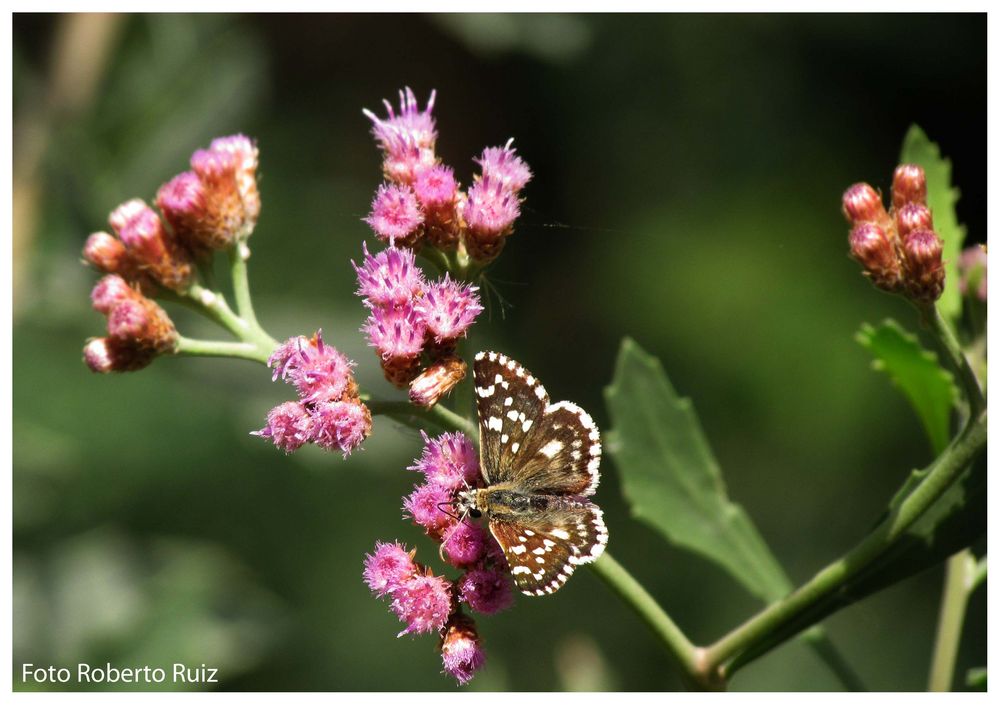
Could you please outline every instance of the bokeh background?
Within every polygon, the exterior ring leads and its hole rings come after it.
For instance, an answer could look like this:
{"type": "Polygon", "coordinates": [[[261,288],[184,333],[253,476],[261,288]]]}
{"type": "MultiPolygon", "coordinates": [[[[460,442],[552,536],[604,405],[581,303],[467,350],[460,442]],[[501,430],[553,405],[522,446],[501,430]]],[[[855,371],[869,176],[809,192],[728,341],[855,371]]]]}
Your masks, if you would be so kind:
{"type": "MultiPolygon", "coordinates": [[[[536,174],[518,231],[491,272],[509,307],[475,326],[470,349],[493,346],[526,363],[557,397],[578,401],[608,427],[602,397],[621,337],[627,333],[660,358],[678,391],[692,398],[736,500],[745,506],[795,582],[805,579],[864,535],[907,472],[930,458],[917,418],[852,338],[862,322],[893,316],[915,328],[911,311],[868,285],[848,258],[839,198],[844,187],[860,179],[887,188],[905,130],[916,121],[953,161],[961,216],[973,240],[985,240],[986,16],[574,16],[355,16],[15,15],[14,20],[14,684],[22,663],[204,663],[219,668],[224,690],[452,690],[430,637],[395,639],[398,622],[360,581],[361,560],[377,539],[402,538],[433,564],[435,547],[400,517],[400,499],[416,479],[403,469],[420,450],[420,436],[380,418],[364,450],[348,460],[308,448],[288,458],[249,433],[290,391],[254,362],[166,359],[135,375],[91,375],[79,360],[83,340],[102,331],[103,319],[87,305],[95,274],[80,266],[80,247],[116,204],[135,196],[148,198],[212,137],[242,131],[260,141],[263,212],[252,240],[251,281],[262,323],[278,338],[317,329],[359,362],[359,380],[376,391],[388,390],[357,329],[364,318],[349,263],[369,234],[362,220],[379,177],[379,158],[361,111],[409,84],[422,99],[437,87],[438,152],[468,183],[479,150],[511,137],[536,174]]],[[[550,599],[519,598],[515,609],[481,621],[490,663],[469,689],[675,689],[683,685],[644,626],[586,570],[550,599]]],[[[607,459],[598,500],[607,509],[612,551],[651,589],[696,643],[712,641],[758,608],[757,602],[717,568],[666,543],[628,517],[613,464],[607,459]]],[[[942,575],[936,568],[829,618],[831,636],[871,689],[925,688],[942,575]]],[[[807,648],[791,642],[737,675],[733,689],[837,689],[838,683],[807,648]]],[[[957,672],[985,664],[985,591],[971,602],[957,672]]],[[[207,335],[209,324],[177,313],[183,332],[207,335]]]]}

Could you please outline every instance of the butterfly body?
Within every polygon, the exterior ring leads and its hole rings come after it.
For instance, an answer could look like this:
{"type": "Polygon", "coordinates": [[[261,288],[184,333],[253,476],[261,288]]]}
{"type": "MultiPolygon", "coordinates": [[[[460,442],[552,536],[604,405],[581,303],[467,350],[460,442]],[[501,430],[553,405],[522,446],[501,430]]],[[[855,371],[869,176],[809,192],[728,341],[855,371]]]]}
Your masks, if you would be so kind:
{"type": "Polygon", "coordinates": [[[523,366],[499,353],[485,352],[477,354],[474,369],[480,428],[480,462],[486,487],[464,491],[459,497],[459,510],[486,516],[492,534],[502,548],[516,585],[529,596],[550,593],[562,586],[578,565],[598,559],[609,539],[601,510],[589,499],[599,483],[600,435],[589,414],[571,402],[550,403],[544,388],[523,366]]]}

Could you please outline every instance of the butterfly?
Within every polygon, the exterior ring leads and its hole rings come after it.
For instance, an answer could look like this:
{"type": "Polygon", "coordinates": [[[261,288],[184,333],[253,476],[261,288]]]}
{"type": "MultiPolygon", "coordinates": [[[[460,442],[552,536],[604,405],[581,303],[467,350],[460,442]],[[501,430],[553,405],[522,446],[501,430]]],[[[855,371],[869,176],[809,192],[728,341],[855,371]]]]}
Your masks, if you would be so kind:
{"type": "Polygon", "coordinates": [[[480,433],[480,463],[485,487],[460,492],[459,507],[475,518],[486,515],[491,533],[503,550],[516,586],[527,595],[549,594],[560,588],[579,565],[595,561],[603,552],[609,538],[601,509],[587,498],[598,488],[601,453],[600,433],[589,414],[571,402],[550,403],[544,386],[521,365],[503,354],[482,351],[475,356],[474,377],[480,433]]]}

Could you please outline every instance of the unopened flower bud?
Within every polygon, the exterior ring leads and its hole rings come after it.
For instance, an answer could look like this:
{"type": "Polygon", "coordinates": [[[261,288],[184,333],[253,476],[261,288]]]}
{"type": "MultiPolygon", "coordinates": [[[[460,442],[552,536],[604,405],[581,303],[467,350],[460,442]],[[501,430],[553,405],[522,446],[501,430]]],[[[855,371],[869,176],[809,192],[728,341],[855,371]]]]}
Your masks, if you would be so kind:
{"type": "Polygon", "coordinates": [[[920,166],[911,164],[902,164],[897,167],[893,175],[892,195],[893,205],[898,211],[904,204],[911,203],[926,204],[927,198],[927,188],[925,172],[920,166]]]}
{"type": "Polygon", "coordinates": [[[918,229],[929,230],[933,230],[933,222],[931,212],[926,206],[918,203],[906,203],[899,208],[895,214],[897,232],[900,239],[904,239],[911,232],[918,229]]]}
{"type": "Polygon", "coordinates": [[[181,290],[190,282],[192,275],[190,256],[165,230],[159,216],[140,199],[134,199],[121,205],[111,214],[109,221],[124,245],[130,257],[140,269],[148,273],[165,287],[175,290],[181,290]]]}
{"type": "Polygon", "coordinates": [[[424,214],[426,238],[434,247],[443,250],[455,249],[458,242],[460,225],[457,214],[458,187],[451,167],[440,165],[427,169],[420,170],[413,183],[413,188],[424,214]]]}
{"type": "Polygon", "coordinates": [[[108,330],[110,337],[120,340],[131,341],[142,347],[151,349],[158,353],[173,351],[177,341],[177,333],[173,323],[166,312],[153,301],[140,295],[136,295],[120,302],[108,315],[108,330]]]}
{"type": "Polygon", "coordinates": [[[125,300],[135,298],[139,295],[122,277],[115,274],[110,274],[100,279],[91,292],[92,307],[96,310],[107,315],[117,306],[125,300]]]}
{"type": "Polygon", "coordinates": [[[864,267],[866,275],[870,277],[875,285],[884,290],[896,291],[903,273],[894,246],[883,229],[874,223],[861,223],[852,230],[849,240],[852,257],[864,267]]]}
{"type": "Polygon", "coordinates": [[[938,299],[943,291],[945,275],[942,259],[942,241],[933,231],[921,229],[912,231],[903,241],[903,250],[905,265],[905,282],[907,294],[916,301],[930,303],[938,299]]]}
{"type": "Polygon", "coordinates": [[[129,258],[124,244],[117,238],[105,232],[95,232],[88,237],[83,250],[83,255],[87,261],[103,272],[115,274],[122,274],[129,266],[129,258]]]}
{"type": "Polygon", "coordinates": [[[134,371],[146,367],[156,355],[154,351],[136,346],[133,342],[109,338],[95,338],[88,341],[83,350],[84,360],[89,369],[94,372],[103,374],[114,372],[134,371]]]}
{"type": "Polygon", "coordinates": [[[462,685],[466,684],[483,665],[485,661],[485,656],[474,620],[460,612],[456,612],[448,619],[441,641],[441,653],[445,672],[452,676],[462,685]]]}
{"type": "Polygon", "coordinates": [[[885,226],[888,216],[881,197],[877,191],[868,184],[863,182],[852,185],[844,193],[842,199],[842,210],[849,223],[853,225],[869,222],[885,226]]]}
{"type": "Polygon", "coordinates": [[[428,408],[432,407],[464,378],[467,367],[466,363],[458,357],[450,356],[435,362],[410,382],[409,397],[414,404],[428,408]]]}

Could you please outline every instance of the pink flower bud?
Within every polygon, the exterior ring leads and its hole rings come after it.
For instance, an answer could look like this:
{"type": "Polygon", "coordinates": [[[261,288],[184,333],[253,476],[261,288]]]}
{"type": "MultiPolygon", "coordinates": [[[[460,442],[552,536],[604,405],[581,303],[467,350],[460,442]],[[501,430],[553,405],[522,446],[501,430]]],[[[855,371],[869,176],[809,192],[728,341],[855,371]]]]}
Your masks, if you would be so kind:
{"type": "Polygon", "coordinates": [[[256,181],[256,173],[258,166],[258,149],[255,143],[245,135],[238,134],[214,139],[209,146],[211,151],[228,153],[236,158],[235,172],[237,189],[243,205],[243,217],[244,223],[256,224],[261,207],[260,197],[256,181]]]}
{"type": "Polygon", "coordinates": [[[119,239],[105,232],[98,232],[90,235],[85,244],[83,252],[85,259],[98,269],[106,273],[121,274],[129,267],[130,263],[125,246],[119,239]]]}
{"type": "Polygon", "coordinates": [[[108,331],[111,338],[134,342],[137,346],[150,349],[158,353],[171,352],[177,343],[177,333],[173,323],[166,312],[154,302],[137,293],[119,302],[108,315],[108,331]]]}
{"type": "Polygon", "coordinates": [[[857,183],[848,188],[844,193],[842,199],[842,210],[849,223],[856,225],[860,223],[876,223],[883,226],[888,218],[881,197],[876,190],[866,183],[857,183]]]}
{"type": "Polygon", "coordinates": [[[134,371],[145,367],[155,358],[155,352],[151,350],[137,347],[133,342],[107,338],[93,338],[88,341],[83,350],[85,364],[95,373],[101,373],[134,371]]]}
{"type": "Polygon", "coordinates": [[[927,194],[927,188],[925,172],[920,166],[911,164],[898,165],[894,173],[892,189],[893,206],[898,210],[905,204],[910,203],[926,204],[927,194]]]}
{"type": "Polygon", "coordinates": [[[279,448],[288,453],[294,452],[311,439],[311,418],[306,408],[302,404],[295,402],[286,402],[275,407],[269,411],[265,427],[250,434],[270,439],[279,448]]]}
{"type": "Polygon", "coordinates": [[[410,382],[409,397],[414,404],[427,408],[433,407],[436,403],[453,389],[465,376],[467,368],[466,363],[458,357],[449,356],[436,361],[410,382]]]}
{"type": "Polygon", "coordinates": [[[911,231],[919,229],[929,230],[933,229],[933,224],[931,212],[926,206],[918,203],[905,203],[896,211],[895,216],[898,236],[903,240],[911,231]]]}
{"type": "Polygon", "coordinates": [[[852,257],[864,267],[866,275],[870,277],[875,285],[887,291],[896,291],[903,273],[894,246],[883,229],[873,223],[863,223],[856,226],[851,232],[849,240],[852,257]]]}
{"type": "Polygon", "coordinates": [[[513,603],[513,594],[511,585],[510,576],[506,569],[474,569],[466,572],[458,582],[458,588],[461,600],[468,604],[471,609],[486,614],[494,614],[510,607],[513,603]]]}
{"type": "Polygon", "coordinates": [[[422,228],[424,217],[414,192],[407,186],[388,185],[383,184],[378,189],[373,201],[370,215],[364,219],[381,240],[404,247],[414,247],[418,244],[423,233],[422,228]]]}
{"type": "Polygon", "coordinates": [[[392,593],[391,609],[407,626],[398,636],[413,633],[434,633],[443,628],[451,611],[452,602],[451,583],[443,577],[427,574],[416,576],[405,582],[392,593]]]}
{"type": "Polygon", "coordinates": [[[914,300],[925,303],[931,303],[939,298],[943,290],[945,275],[942,259],[942,242],[932,230],[914,230],[903,240],[903,251],[905,264],[904,271],[907,294],[914,300]]]}
{"type": "Polygon", "coordinates": [[[117,306],[127,299],[137,298],[138,294],[128,284],[123,278],[117,275],[107,275],[100,280],[91,292],[91,299],[93,308],[98,311],[107,315],[117,306]]]}
{"type": "Polygon", "coordinates": [[[457,611],[448,619],[441,641],[441,651],[444,671],[456,679],[461,686],[468,683],[485,662],[485,655],[474,621],[469,617],[457,611]]]}
{"type": "Polygon", "coordinates": [[[131,260],[165,287],[175,290],[184,289],[192,278],[191,258],[187,252],[169,236],[156,212],[139,199],[134,199],[121,205],[111,214],[109,221],[124,245],[131,260]]]}
{"type": "Polygon", "coordinates": [[[467,521],[463,521],[455,524],[443,534],[441,550],[443,555],[450,564],[456,567],[463,567],[470,566],[480,561],[486,556],[487,542],[492,540],[481,526],[467,521]]]}
{"type": "Polygon", "coordinates": [[[405,547],[396,542],[388,543],[377,542],[375,551],[365,557],[363,577],[366,583],[373,592],[380,597],[390,594],[417,575],[417,567],[414,561],[412,552],[407,551],[405,547]]]}

